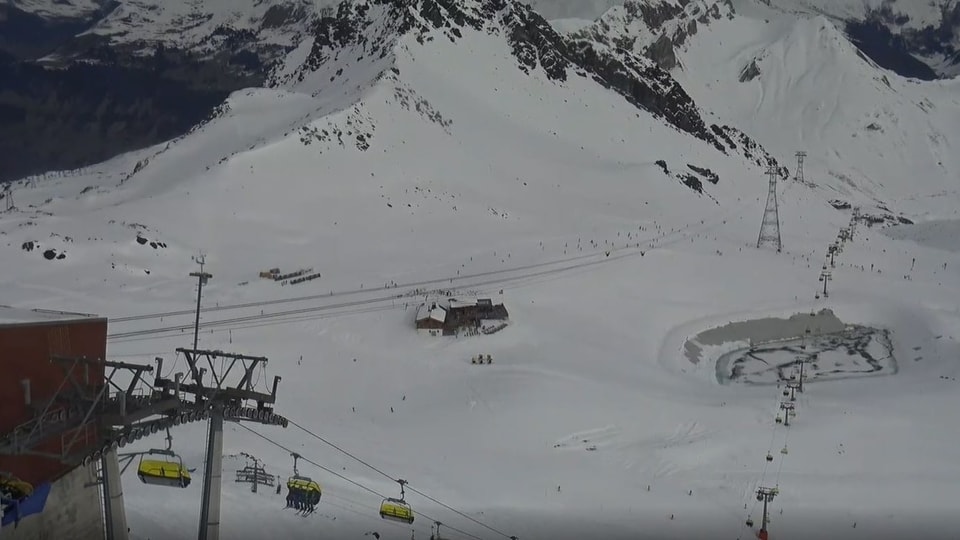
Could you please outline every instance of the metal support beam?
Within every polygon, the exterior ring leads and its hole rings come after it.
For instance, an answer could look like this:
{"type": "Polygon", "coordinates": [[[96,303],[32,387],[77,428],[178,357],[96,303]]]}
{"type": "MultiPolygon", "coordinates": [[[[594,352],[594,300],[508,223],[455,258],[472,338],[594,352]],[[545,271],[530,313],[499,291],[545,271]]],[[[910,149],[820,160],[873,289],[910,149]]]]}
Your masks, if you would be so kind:
{"type": "Polygon", "coordinates": [[[206,461],[203,482],[203,491],[198,540],[219,540],[219,528],[221,493],[222,459],[223,429],[223,411],[215,406],[210,413],[206,454],[206,461]]]}
{"type": "Polygon", "coordinates": [[[103,454],[101,461],[102,479],[105,515],[106,519],[106,540],[128,540],[128,531],[124,508],[121,475],[117,451],[115,449],[103,454]]]}
{"type": "Polygon", "coordinates": [[[193,348],[196,349],[198,345],[199,323],[201,305],[202,289],[204,284],[213,277],[213,275],[202,270],[205,263],[205,257],[202,255],[196,259],[200,267],[200,272],[191,272],[189,276],[198,278],[197,303],[196,307],[193,348]]]}

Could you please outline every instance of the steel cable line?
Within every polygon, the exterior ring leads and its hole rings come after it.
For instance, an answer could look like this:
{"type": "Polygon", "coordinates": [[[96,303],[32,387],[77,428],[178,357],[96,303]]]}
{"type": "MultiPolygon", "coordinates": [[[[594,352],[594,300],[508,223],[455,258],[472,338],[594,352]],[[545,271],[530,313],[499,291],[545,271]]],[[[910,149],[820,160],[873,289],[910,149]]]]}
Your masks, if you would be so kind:
{"type": "MultiPolygon", "coordinates": [[[[267,319],[289,315],[301,314],[340,308],[372,304],[389,301],[394,302],[403,298],[416,299],[412,296],[400,295],[386,296],[327,305],[310,307],[264,314],[258,314],[218,320],[200,324],[200,328],[267,319]]],[[[634,256],[635,254],[628,253],[613,257],[605,257],[601,259],[554,269],[545,270],[523,275],[462,285],[466,287],[476,287],[494,284],[506,283],[519,280],[524,280],[534,277],[553,274],[596,265],[626,257],[634,256]]],[[[130,331],[107,335],[109,340],[172,331],[192,330],[195,324],[191,323],[167,327],[130,331]]]]}
{"type": "MultiPolygon", "coordinates": [[[[308,313],[330,309],[382,302],[415,297],[401,294],[375,298],[280,312],[219,320],[204,324],[202,327],[230,325],[236,323],[284,316],[289,314],[308,313]]],[[[545,275],[549,275],[612,261],[622,258],[637,255],[635,251],[610,258],[609,254],[598,260],[575,264],[570,266],[471,284],[465,284],[460,287],[473,287],[518,281],[545,275]]],[[[662,248],[688,238],[690,233],[683,232],[690,229],[694,231],[702,228],[712,226],[712,222],[687,226],[653,239],[649,250],[662,248]],[[675,235],[679,238],[667,240],[675,235]]],[[[108,335],[108,340],[169,332],[190,330],[194,325],[185,324],[158,329],[147,329],[108,335]]],[[[599,253],[581,255],[558,261],[528,265],[511,269],[486,272],[475,275],[487,275],[510,272],[527,267],[540,267],[592,257],[599,257],[599,253]]],[[[314,298],[330,297],[330,294],[290,299],[264,301],[268,304],[314,298]]],[[[625,250],[638,250],[643,253],[639,248],[631,248],[628,244],[623,247],[609,249],[607,253],[619,252],[625,250]]],[[[264,305],[263,301],[232,306],[247,306],[264,305]]],[[[231,305],[209,309],[208,311],[231,308],[231,305]]],[[[114,319],[113,322],[131,320],[130,318],[114,319]]],[[[141,318],[152,318],[160,314],[138,317],[141,318]]],[[[177,312],[177,314],[196,313],[193,311],[177,312]]],[[[380,288],[370,290],[386,290],[380,288]]]]}
{"type": "MultiPolygon", "coordinates": [[[[287,298],[227,305],[207,308],[203,311],[217,311],[239,309],[305,301],[356,294],[402,288],[403,289],[425,285],[448,282],[452,279],[459,281],[461,280],[513,272],[576,261],[581,259],[600,256],[604,250],[598,248],[597,252],[543,262],[517,266],[509,268],[441,278],[411,282],[385,287],[373,287],[369,289],[355,289],[330,293],[318,294],[287,298]]],[[[113,318],[109,319],[111,323],[119,323],[165,317],[195,314],[195,310],[177,310],[179,311],[162,312],[113,318]]],[[[621,250],[626,248],[615,248],[621,250]]]]}
{"type": "MultiPolygon", "coordinates": [[[[292,315],[310,313],[343,307],[349,307],[389,301],[394,302],[399,299],[412,298],[401,295],[387,296],[328,305],[284,311],[267,314],[237,317],[230,319],[223,319],[200,324],[201,329],[213,326],[228,326],[252,321],[268,319],[292,315]]],[[[491,280],[463,285],[470,287],[478,287],[486,285],[508,283],[514,281],[524,281],[536,277],[561,273],[580,268],[584,268],[611,262],[628,257],[634,257],[638,253],[626,253],[612,257],[608,256],[597,260],[579,263],[565,267],[540,271],[518,276],[491,280]]],[[[185,324],[168,327],[138,330],[108,335],[108,340],[118,339],[157,334],[175,331],[183,331],[193,329],[194,324],[185,324]]],[[[622,250],[628,248],[616,248],[622,250]]],[[[657,247],[664,247],[665,244],[657,247]]]]}
{"type": "MultiPolygon", "coordinates": [[[[203,311],[216,311],[249,308],[334,297],[400,288],[408,288],[431,284],[448,282],[452,280],[460,281],[473,278],[515,272],[576,261],[599,256],[607,251],[612,253],[628,249],[638,249],[627,244],[621,248],[612,247],[608,250],[598,248],[596,252],[506,268],[456,276],[416,281],[384,287],[375,287],[368,289],[357,289],[321,294],[219,306],[208,308],[203,311]]],[[[710,227],[746,208],[749,204],[745,203],[724,214],[716,221],[690,224],[668,233],[643,239],[637,238],[634,244],[662,243],[649,249],[655,249],[676,241],[671,239],[675,236],[686,238],[685,231],[696,230],[710,227]]],[[[195,310],[179,310],[113,318],[110,319],[111,323],[119,323],[165,317],[194,314],[195,310]]]]}
{"type": "MultiPolygon", "coordinates": [[[[382,499],[387,499],[388,497],[368,487],[316,462],[298,453],[299,458],[347,482],[375,495],[382,499]]],[[[290,453],[294,453],[294,451],[287,447],[243,424],[239,422],[238,426],[250,432],[264,440],[290,453]]],[[[447,528],[465,536],[479,540],[484,540],[480,537],[444,523],[447,528]]],[[[431,521],[436,522],[436,519],[422,512],[416,512],[431,521]]]]}
{"type": "MultiPolygon", "coordinates": [[[[389,306],[375,306],[331,313],[321,313],[266,316],[258,316],[250,321],[213,321],[205,325],[201,323],[201,329],[209,329],[209,327],[222,328],[220,332],[227,330],[252,328],[332,318],[402,308],[402,306],[389,306]],[[251,324],[243,324],[247,322],[251,324]]],[[[138,331],[132,335],[115,338],[111,338],[109,342],[117,344],[154,339],[177,337],[186,329],[178,328],[163,328],[151,330],[138,331]]]]}
{"type": "MultiPolygon", "coordinates": [[[[394,482],[399,481],[390,475],[340,447],[294,421],[288,418],[289,423],[324,443],[394,482]]],[[[414,488],[408,483],[406,483],[406,489],[418,494],[431,501],[491,531],[508,539],[512,539],[513,537],[472,517],[414,488]]]]}

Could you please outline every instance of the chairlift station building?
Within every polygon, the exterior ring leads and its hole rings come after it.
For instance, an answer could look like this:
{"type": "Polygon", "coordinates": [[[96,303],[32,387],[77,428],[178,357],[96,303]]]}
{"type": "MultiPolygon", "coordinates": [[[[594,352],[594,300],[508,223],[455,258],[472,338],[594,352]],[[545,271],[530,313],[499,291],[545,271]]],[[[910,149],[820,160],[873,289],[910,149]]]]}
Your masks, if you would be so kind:
{"type": "Polygon", "coordinates": [[[48,437],[35,446],[30,454],[13,455],[3,452],[13,440],[17,428],[34,419],[46,409],[45,419],[55,422],[58,416],[67,413],[68,400],[52,399],[70,390],[96,394],[105,386],[104,368],[95,364],[77,365],[53,360],[76,358],[104,359],[106,355],[107,319],[93,315],[0,306],[0,471],[11,474],[35,486],[47,482],[53,482],[44,512],[25,517],[16,528],[4,526],[3,537],[17,540],[31,538],[103,538],[102,513],[98,486],[94,484],[96,466],[83,467],[65,463],[60,456],[86,453],[99,444],[93,422],[81,427],[48,437]],[[65,377],[72,370],[80,388],[66,388],[65,377]]]}
{"type": "Polygon", "coordinates": [[[503,303],[494,304],[491,298],[452,298],[421,304],[418,309],[415,322],[418,333],[431,336],[450,335],[455,335],[462,331],[492,333],[490,329],[496,331],[498,323],[501,329],[504,322],[508,320],[509,315],[503,303]]]}

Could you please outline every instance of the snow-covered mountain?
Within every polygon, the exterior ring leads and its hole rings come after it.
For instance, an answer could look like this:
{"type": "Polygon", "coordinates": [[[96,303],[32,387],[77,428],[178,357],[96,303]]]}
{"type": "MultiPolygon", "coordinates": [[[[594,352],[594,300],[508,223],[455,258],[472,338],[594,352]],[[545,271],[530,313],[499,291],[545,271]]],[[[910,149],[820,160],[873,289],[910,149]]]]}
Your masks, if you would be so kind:
{"type": "Polygon", "coordinates": [[[794,18],[826,17],[876,62],[901,74],[930,79],[939,75],[949,77],[957,74],[960,69],[959,48],[960,4],[954,0],[922,2],[887,0],[843,0],[839,1],[811,0],[629,0],[620,5],[612,7],[588,26],[574,29],[576,34],[646,55],[668,70],[677,64],[675,49],[683,46],[689,37],[714,20],[732,19],[735,13],[767,19],[786,13],[794,18]]]}
{"type": "Polygon", "coordinates": [[[92,16],[104,7],[108,2],[104,0],[59,0],[55,1],[45,0],[2,0],[0,6],[6,5],[19,11],[46,19],[80,19],[92,16]]]}
{"type": "Polygon", "coordinates": [[[122,2],[87,30],[76,37],[76,51],[68,44],[66,50],[56,51],[54,57],[69,54],[82,54],[86,47],[103,46],[103,40],[112,48],[130,48],[142,54],[150,54],[158,47],[184,49],[201,57],[226,52],[237,53],[241,51],[266,56],[259,60],[268,63],[278,53],[298,44],[322,11],[312,0],[286,0],[267,2],[260,0],[206,0],[202,2],[122,2]]]}
{"type": "MultiPolygon", "coordinates": [[[[577,38],[605,43],[617,54],[632,56],[638,53],[663,64],[704,109],[716,114],[721,122],[739,126],[781,157],[802,149],[819,162],[826,176],[806,179],[817,184],[828,198],[871,206],[891,218],[900,211],[920,215],[929,210],[923,191],[930,194],[952,189],[960,167],[949,135],[960,121],[955,80],[923,82],[905,79],[879,65],[857,48],[843,31],[844,21],[838,16],[813,15],[818,6],[806,4],[788,13],[786,1],[771,7],[749,2],[690,2],[683,7],[665,0],[659,4],[636,3],[612,9],[589,27],[571,33],[577,38]],[[905,179],[914,177],[921,170],[927,179],[922,188],[905,179]]],[[[833,13],[851,15],[838,3],[833,13]]]]}
{"type": "MultiPolygon", "coordinates": [[[[200,346],[267,356],[269,375],[282,375],[277,411],[304,427],[274,428],[227,426],[224,453],[257,455],[273,475],[291,475],[290,450],[305,456],[299,467],[325,488],[317,513],[305,519],[283,508],[282,496],[230,482],[237,459],[225,463],[221,531],[224,538],[394,538],[427,537],[435,518],[452,538],[747,538],[760,520],[755,489],[777,486],[770,529],[780,539],[910,537],[951,538],[960,484],[955,435],[934,412],[957,407],[959,256],[947,236],[956,229],[958,164],[950,137],[957,120],[956,81],[918,82],[879,67],[850,44],[833,19],[756,4],[693,2],[652,30],[609,14],[607,31],[561,33],[525,5],[505,0],[359,0],[317,14],[301,32],[257,34],[281,44],[258,86],[237,90],[187,133],[89,167],[18,180],[0,202],[16,207],[0,214],[0,296],[5,304],[147,318],[111,322],[108,355],[141,364],[160,356],[177,372],[173,348],[192,345],[193,255],[202,250],[212,279],[203,289],[200,346]],[[880,350],[857,343],[790,342],[746,366],[766,377],[785,376],[806,347],[825,347],[789,428],[775,422],[782,387],[731,381],[722,374],[731,356],[756,337],[704,338],[732,321],[791,316],[800,321],[828,307],[844,325],[869,325],[889,332],[891,343],[880,350]],[[496,298],[510,311],[510,325],[496,334],[439,338],[416,334],[413,319],[420,303],[452,294],[496,298]],[[767,190],[766,166],[773,162],[794,172],[793,152],[808,150],[804,184],[782,178],[778,192],[783,252],[755,248],[767,190]],[[832,264],[824,256],[852,215],[842,202],[860,204],[867,213],[927,221],[920,230],[901,227],[889,237],[862,222],[832,264]],[[410,483],[407,497],[418,517],[410,527],[382,520],[376,512],[382,497],[398,495],[396,482],[323,441],[410,483]],[[283,285],[257,275],[275,266],[284,271],[312,267],[319,279],[283,285]],[[667,71],[649,57],[661,31],[669,33],[677,64],[667,71]],[[477,353],[492,354],[492,365],[470,364],[477,353]]],[[[199,515],[199,481],[182,491],[144,486],[127,472],[123,487],[133,539],[192,537],[199,515]]],[[[174,429],[174,447],[189,466],[203,467],[203,425],[189,424],[174,429]]],[[[261,32],[264,6],[223,22],[261,32]]],[[[216,45],[197,26],[183,43],[216,45]]],[[[131,446],[134,451],[161,445],[160,434],[131,446]]],[[[103,26],[100,39],[129,39],[103,26]]]]}
{"type": "Polygon", "coordinates": [[[589,26],[573,32],[576,37],[598,41],[615,48],[646,56],[668,71],[678,65],[675,48],[683,46],[688,37],[697,33],[699,26],[724,18],[732,18],[734,10],[730,0],[700,0],[692,2],[682,2],[677,0],[637,1],[632,0],[610,9],[589,26]]]}

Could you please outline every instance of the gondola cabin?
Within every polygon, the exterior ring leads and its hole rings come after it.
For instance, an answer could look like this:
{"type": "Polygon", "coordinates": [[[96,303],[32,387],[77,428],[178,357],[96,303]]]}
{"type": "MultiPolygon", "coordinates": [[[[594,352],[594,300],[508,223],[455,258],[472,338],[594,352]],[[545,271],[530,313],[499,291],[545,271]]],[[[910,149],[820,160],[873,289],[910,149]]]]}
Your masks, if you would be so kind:
{"type": "Polygon", "coordinates": [[[183,467],[182,462],[178,461],[159,459],[141,459],[138,469],[138,476],[142,482],[152,485],[186,488],[191,483],[191,477],[189,471],[183,467]]]}
{"type": "Polygon", "coordinates": [[[405,502],[395,499],[387,499],[383,501],[380,508],[380,516],[384,519],[403,522],[409,524],[413,523],[414,519],[414,515],[410,506],[405,502]]]}

